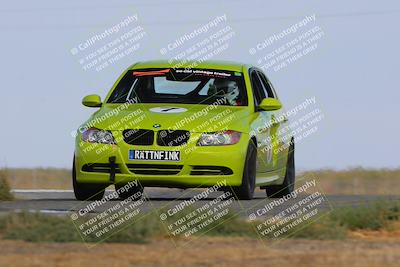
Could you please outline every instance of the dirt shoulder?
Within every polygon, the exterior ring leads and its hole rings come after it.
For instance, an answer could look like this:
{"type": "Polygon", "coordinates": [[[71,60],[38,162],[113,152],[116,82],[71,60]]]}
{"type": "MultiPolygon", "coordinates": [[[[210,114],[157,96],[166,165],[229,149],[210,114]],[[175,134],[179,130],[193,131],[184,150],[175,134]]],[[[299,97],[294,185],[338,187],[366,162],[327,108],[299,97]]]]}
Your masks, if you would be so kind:
{"type": "Polygon", "coordinates": [[[33,243],[18,241],[0,240],[0,263],[6,263],[10,266],[76,266],[116,267],[123,266],[243,266],[249,265],[254,266],[278,266],[283,267],[288,266],[292,267],[319,266],[329,267],[352,266],[368,267],[373,266],[397,266],[400,261],[400,234],[390,235],[383,238],[377,233],[363,232],[364,237],[357,232],[353,238],[341,241],[295,240],[286,240],[267,246],[255,239],[245,238],[206,237],[197,239],[185,247],[179,246],[184,241],[179,241],[175,244],[169,239],[154,240],[147,244],[142,245],[132,244],[101,244],[89,249],[84,244],[72,243],[33,243]]]}

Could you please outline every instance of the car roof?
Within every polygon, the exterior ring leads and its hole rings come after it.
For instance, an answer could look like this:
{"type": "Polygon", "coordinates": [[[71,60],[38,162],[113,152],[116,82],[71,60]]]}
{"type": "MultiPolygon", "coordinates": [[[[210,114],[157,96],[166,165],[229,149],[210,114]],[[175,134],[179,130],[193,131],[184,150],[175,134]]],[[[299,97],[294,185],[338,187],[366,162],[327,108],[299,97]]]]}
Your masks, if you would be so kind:
{"type": "Polygon", "coordinates": [[[157,68],[190,68],[211,69],[222,70],[243,72],[251,67],[249,65],[237,62],[229,61],[221,61],[223,60],[216,61],[205,61],[201,62],[195,61],[187,61],[185,62],[177,60],[154,60],[150,61],[145,61],[136,63],[130,66],[129,69],[134,69],[157,68]]]}

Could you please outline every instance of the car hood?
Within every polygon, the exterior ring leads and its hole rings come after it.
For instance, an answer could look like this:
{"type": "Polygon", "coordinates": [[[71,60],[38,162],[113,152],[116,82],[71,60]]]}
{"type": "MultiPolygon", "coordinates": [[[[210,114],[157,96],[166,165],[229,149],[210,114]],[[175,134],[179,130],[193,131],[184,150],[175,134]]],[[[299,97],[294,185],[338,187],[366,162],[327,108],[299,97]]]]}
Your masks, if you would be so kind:
{"type": "Polygon", "coordinates": [[[102,108],[93,114],[82,126],[85,127],[93,127],[101,129],[110,130],[139,129],[163,129],[186,130],[194,132],[206,132],[217,131],[226,129],[247,132],[249,131],[249,125],[254,118],[255,114],[247,105],[242,107],[236,106],[208,105],[174,104],[132,104],[128,105],[120,104],[105,104],[102,108]]]}

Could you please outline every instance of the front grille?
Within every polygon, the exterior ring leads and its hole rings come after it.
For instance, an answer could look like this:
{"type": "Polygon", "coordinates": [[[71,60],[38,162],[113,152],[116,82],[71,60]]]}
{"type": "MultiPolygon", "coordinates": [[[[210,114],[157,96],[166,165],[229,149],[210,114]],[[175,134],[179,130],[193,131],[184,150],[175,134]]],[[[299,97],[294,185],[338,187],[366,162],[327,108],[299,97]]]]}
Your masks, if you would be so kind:
{"type": "Polygon", "coordinates": [[[180,165],[152,164],[127,164],[128,169],[132,172],[136,174],[153,175],[175,175],[179,173],[182,169],[184,165],[180,165]]]}
{"type": "Polygon", "coordinates": [[[125,142],[131,145],[152,145],[154,141],[154,133],[152,130],[138,129],[128,129],[123,131],[123,137],[125,142]]]}
{"type": "MultiPolygon", "coordinates": [[[[109,163],[90,163],[82,166],[82,171],[87,172],[93,172],[106,173],[110,173],[111,167],[109,163]]],[[[120,169],[118,165],[116,165],[115,170],[116,173],[121,173],[120,169]]]]}
{"type": "Polygon", "coordinates": [[[192,166],[192,171],[191,169],[190,175],[229,175],[233,174],[233,172],[230,168],[221,166],[192,166]]]}
{"type": "Polygon", "coordinates": [[[189,131],[181,130],[163,130],[158,132],[157,137],[157,144],[161,146],[179,146],[183,145],[187,143],[190,137],[190,133],[189,131]]]}

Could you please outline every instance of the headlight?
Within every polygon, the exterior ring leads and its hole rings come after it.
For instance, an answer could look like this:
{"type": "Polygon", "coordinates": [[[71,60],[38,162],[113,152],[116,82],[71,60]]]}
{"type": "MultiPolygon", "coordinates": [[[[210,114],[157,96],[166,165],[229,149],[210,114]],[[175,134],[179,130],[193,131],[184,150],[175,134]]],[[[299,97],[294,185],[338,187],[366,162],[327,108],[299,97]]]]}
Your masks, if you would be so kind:
{"type": "Polygon", "coordinates": [[[230,145],[235,144],[239,142],[241,134],[240,132],[229,130],[225,131],[224,131],[212,133],[203,133],[199,140],[197,144],[199,146],[211,146],[230,145]]]}
{"type": "Polygon", "coordinates": [[[82,140],[86,142],[94,143],[107,144],[115,144],[115,141],[113,136],[111,132],[106,130],[102,130],[94,128],[90,128],[82,133],[82,140]]]}

